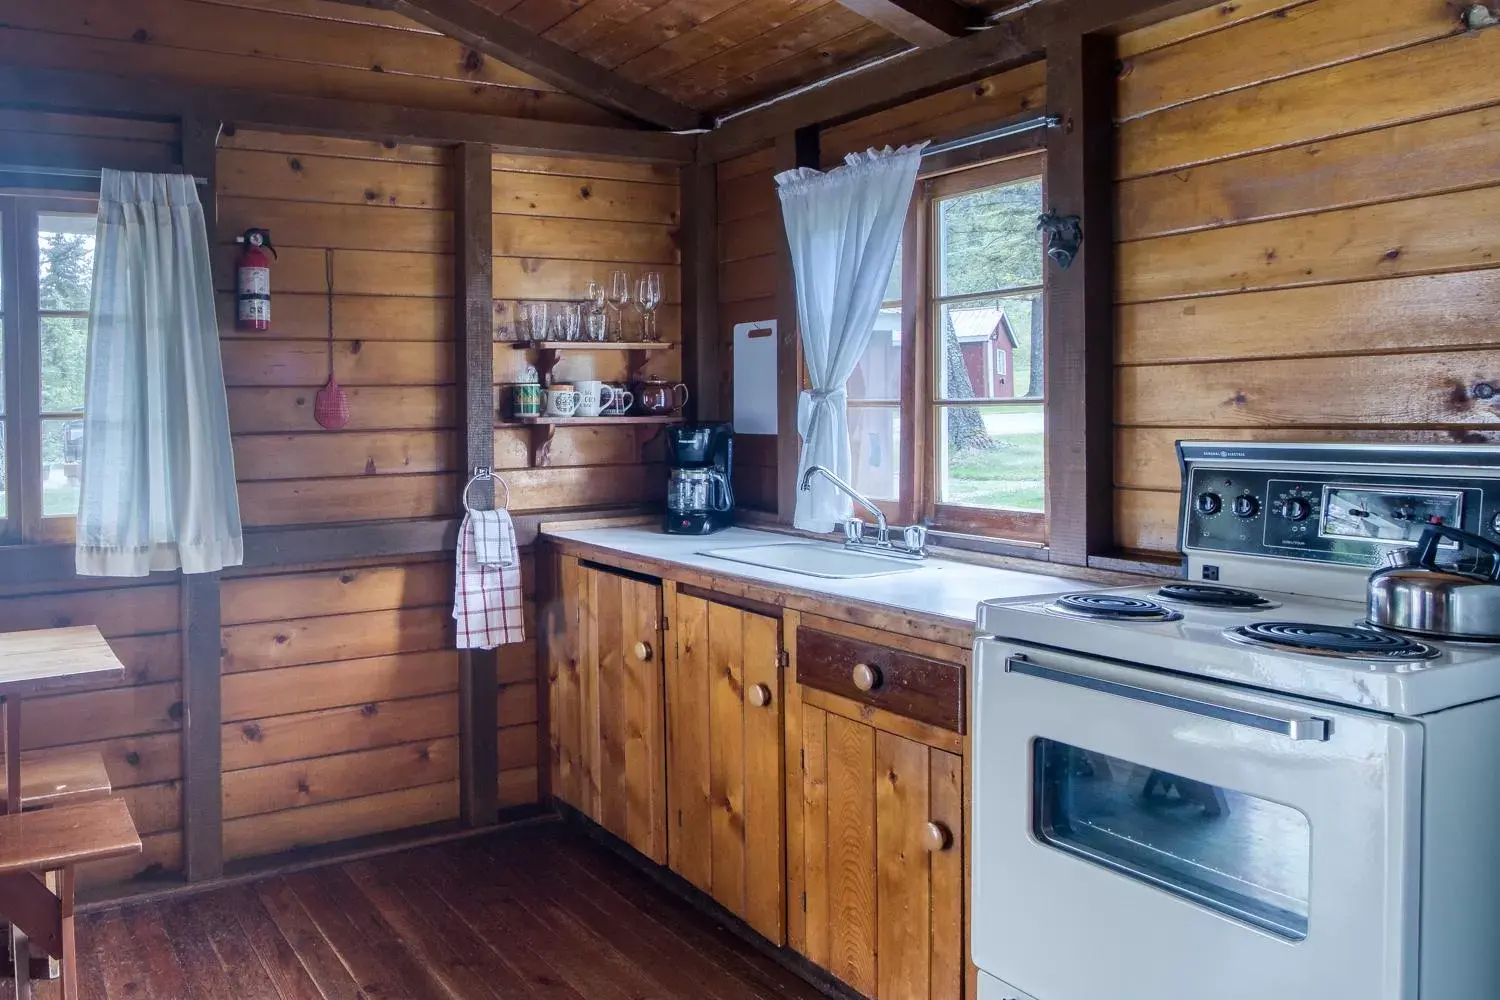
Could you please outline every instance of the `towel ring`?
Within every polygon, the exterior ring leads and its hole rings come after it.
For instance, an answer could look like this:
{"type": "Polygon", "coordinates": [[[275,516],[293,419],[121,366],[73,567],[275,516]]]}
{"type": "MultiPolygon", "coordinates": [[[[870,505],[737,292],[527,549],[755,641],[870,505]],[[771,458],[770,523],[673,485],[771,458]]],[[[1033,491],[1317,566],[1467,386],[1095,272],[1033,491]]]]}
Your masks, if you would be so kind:
{"type": "Polygon", "coordinates": [[[492,480],[500,485],[503,491],[503,500],[500,505],[501,509],[508,509],[509,501],[509,493],[508,486],[503,478],[496,475],[488,468],[475,468],[474,474],[465,485],[461,498],[464,509],[470,513],[476,513],[475,509],[470,505],[468,497],[470,488],[478,482],[492,480]]]}

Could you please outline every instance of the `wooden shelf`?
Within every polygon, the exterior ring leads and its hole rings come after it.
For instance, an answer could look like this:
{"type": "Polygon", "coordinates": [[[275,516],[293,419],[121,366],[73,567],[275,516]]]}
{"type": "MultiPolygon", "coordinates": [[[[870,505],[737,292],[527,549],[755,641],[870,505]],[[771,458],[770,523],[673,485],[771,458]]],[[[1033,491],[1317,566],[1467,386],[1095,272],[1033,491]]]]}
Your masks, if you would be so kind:
{"type": "Polygon", "coordinates": [[[535,350],[537,359],[536,365],[540,382],[544,385],[551,385],[553,372],[563,353],[571,351],[599,351],[624,353],[626,357],[626,381],[636,381],[655,353],[677,349],[679,345],[674,343],[559,341],[522,340],[509,342],[514,350],[535,350]]]}
{"type": "Polygon", "coordinates": [[[541,425],[565,426],[602,425],[653,425],[683,422],[684,418],[680,415],[632,415],[626,416],[570,417],[553,417],[547,416],[518,418],[513,421],[498,421],[496,427],[532,426],[541,425]]]}
{"type": "Polygon", "coordinates": [[[678,345],[674,343],[654,342],[608,342],[586,341],[547,341],[523,340],[510,342],[513,349],[522,350],[536,349],[553,350],[657,351],[675,349],[678,345]]]}
{"type": "Polygon", "coordinates": [[[638,446],[643,452],[647,444],[657,436],[665,425],[683,422],[682,415],[646,415],[640,416],[558,417],[524,417],[509,421],[495,421],[496,429],[515,428],[527,428],[530,434],[529,460],[531,468],[542,468],[550,465],[550,448],[558,427],[577,426],[620,426],[630,428],[636,437],[638,446]]]}

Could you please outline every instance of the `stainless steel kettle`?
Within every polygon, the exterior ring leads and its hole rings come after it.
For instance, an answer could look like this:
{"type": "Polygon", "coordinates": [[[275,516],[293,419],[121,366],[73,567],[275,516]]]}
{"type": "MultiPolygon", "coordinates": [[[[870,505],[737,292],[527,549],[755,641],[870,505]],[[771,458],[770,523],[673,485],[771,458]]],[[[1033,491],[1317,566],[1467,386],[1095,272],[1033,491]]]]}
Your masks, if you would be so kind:
{"type": "Polygon", "coordinates": [[[1441,639],[1480,641],[1500,641],[1500,546],[1482,537],[1446,525],[1436,524],[1426,527],[1411,558],[1373,573],[1368,582],[1367,618],[1375,626],[1441,639]],[[1439,548],[1444,538],[1456,541],[1460,546],[1489,554],[1489,566],[1487,572],[1468,572],[1436,565],[1439,548]]]}

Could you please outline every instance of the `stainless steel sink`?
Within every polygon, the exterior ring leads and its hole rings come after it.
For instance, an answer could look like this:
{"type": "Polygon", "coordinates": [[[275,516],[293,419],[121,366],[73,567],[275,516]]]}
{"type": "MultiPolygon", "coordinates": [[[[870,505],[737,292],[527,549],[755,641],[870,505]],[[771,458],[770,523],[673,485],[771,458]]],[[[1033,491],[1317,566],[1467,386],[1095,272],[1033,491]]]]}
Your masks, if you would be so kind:
{"type": "Polygon", "coordinates": [[[705,550],[701,550],[699,554],[725,560],[817,577],[833,579],[866,578],[907,573],[920,568],[921,563],[908,563],[892,557],[863,554],[825,543],[811,542],[790,542],[705,550]]]}

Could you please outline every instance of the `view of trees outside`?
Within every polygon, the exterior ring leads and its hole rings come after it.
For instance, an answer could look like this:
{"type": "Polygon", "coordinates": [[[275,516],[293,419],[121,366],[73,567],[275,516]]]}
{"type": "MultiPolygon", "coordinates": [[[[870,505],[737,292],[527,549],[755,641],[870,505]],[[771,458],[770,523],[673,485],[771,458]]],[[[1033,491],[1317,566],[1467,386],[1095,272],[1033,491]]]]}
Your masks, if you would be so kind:
{"type": "Polygon", "coordinates": [[[41,454],[44,516],[77,514],[82,435],[82,417],[95,237],[94,215],[40,215],[38,233],[39,349],[42,413],[54,415],[42,420],[41,454]]]}
{"type": "MultiPolygon", "coordinates": [[[[962,313],[980,311],[981,326],[993,330],[1003,314],[1016,341],[1011,362],[1011,399],[1040,399],[1043,394],[1043,313],[1039,288],[1043,281],[1043,249],[1036,225],[1043,208],[1040,177],[943,199],[937,207],[938,288],[939,316],[943,366],[939,373],[941,398],[951,400],[988,399],[988,387],[974,386],[963,357],[955,321],[962,313]]],[[[938,496],[942,502],[978,507],[997,507],[1040,511],[1044,509],[1043,406],[1009,404],[941,407],[938,465],[938,496]]]]}

